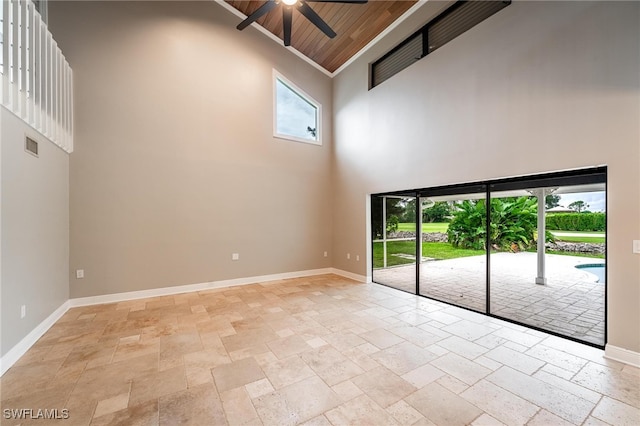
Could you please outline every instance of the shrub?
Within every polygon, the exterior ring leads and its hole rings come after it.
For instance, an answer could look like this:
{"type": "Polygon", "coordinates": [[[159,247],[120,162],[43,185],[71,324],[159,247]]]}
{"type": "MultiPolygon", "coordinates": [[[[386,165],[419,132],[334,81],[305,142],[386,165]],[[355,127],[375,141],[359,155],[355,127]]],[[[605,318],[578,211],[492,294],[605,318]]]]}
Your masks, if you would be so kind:
{"type": "Polygon", "coordinates": [[[454,204],[456,209],[453,213],[453,218],[448,228],[447,232],[449,241],[454,247],[458,247],[478,250],[485,249],[486,231],[486,219],[485,200],[479,200],[475,201],[464,200],[463,202],[454,204]]]}
{"type": "MultiPolygon", "coordinates": [[[[515,198],[491,199],[491,212],[490,237],[491,245],[495,250],[514,251],[523,251],[535,245],[537,237],[537,200],[533,197],[521,197],[515,198]]],[[[453,212],[454,217],[448,229],[448,239],[456,247],[475,249],[486,249],[486,219],[485,200],[470,201],[466,200],[456,204],[457,211],[453,212]]],[[[545,241],[553,241],[553,236],[547,232],[545,236],[545,241]]]]}
{"type": "Polygon", "coordinates": [[[546,218],[546,228],[561,231],[577,231],[600,232],[605,231],[606,223],[606,213],[557,213],[555,214],[548,214],[546,218]]]}
{"type": "Polygon", "coordinates": [[[537,199],[532,197],[520,197],[512,201],[511,199],[492,199],[491,204],[491,213],[490,236],[491,244],[495,249],[507,251],[520,251],[525,250],[534,244],[537,230],[537,199]]]}

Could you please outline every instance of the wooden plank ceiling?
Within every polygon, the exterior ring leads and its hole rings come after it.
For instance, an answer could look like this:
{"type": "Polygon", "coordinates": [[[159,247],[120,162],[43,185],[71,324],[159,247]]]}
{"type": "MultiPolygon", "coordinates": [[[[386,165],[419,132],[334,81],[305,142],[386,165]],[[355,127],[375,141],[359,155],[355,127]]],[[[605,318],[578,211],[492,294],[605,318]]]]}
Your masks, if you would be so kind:
{"type": "MultiPolygon", "coordinates": [[[[332,73],[348,60],[416,3],[416,0],[390,1],[371,0],[365,4],[330,3],[326,2],[309,2],[309,6],[338,34],[335,38],[330,39],[294,8],[291,41],[290,45],[327,70],[332,73]]],[[[282,5],[280,5],[256,22],[281,39],[283,38],[282,5]]],[[[247,16],[263,5],[266,1],[241,1],[227,0],[225,1],[247,16]]]]}

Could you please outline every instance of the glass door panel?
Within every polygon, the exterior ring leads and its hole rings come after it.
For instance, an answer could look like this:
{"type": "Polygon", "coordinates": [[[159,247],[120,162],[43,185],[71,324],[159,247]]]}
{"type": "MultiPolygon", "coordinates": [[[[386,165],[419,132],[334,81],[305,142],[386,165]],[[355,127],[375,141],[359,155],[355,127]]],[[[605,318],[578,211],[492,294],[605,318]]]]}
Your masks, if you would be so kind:
{"type": "Polygon", "coordinates": [[[416,281],[416,198],[403,196],[389,196],[372,196],[372,215],[373,281],[385,285],[409,292],[415,293],[416,281]]]}
{"type": "Polygon", "coordinates": [[[447,195],[424,196],[420,198],[422,205],[422,261],[420,265],[420,280],[419,291],[421,295],[485,313],[486,300],[486,192],[447,195]]]}
{"type": "Polygon", "coordinates": [[[491,203],[490,312],[495,315],[597,345],[604,345],[605,306],[604,301],[606,275],[605,254],[606,194],[604,181],[582,185],[569,185],[549,187],[529,187],[491,192],[491,203]]]}

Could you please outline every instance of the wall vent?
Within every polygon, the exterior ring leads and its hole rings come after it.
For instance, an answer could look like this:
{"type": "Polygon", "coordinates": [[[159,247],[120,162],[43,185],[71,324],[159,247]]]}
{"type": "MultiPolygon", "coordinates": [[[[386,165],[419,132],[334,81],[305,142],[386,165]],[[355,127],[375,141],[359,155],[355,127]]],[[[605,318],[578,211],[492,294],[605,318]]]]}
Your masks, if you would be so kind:
{"type": "Polygon", "coordinates": [[[38,142],[28,137],[26,137],[25,144],[25,150],[29,153],[37,157],[38,157],[38,142]]]}

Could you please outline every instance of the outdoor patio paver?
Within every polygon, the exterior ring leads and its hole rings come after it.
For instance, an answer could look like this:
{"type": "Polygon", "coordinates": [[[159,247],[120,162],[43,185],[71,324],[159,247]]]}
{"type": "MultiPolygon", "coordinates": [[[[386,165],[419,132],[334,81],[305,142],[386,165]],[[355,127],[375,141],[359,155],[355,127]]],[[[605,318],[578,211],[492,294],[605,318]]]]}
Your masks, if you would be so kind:
{"type": "MultiPolygon", "coordinates": [[[[547,285],[535,284],[537,265],[536,253],[517,253],[495,253],[491,254],[490,301],[490,312],[495,315],[599,345],[604,344],[604,283],[595,282],[595,276],[574,267],[580,264],[603,263],[598,259],[546,254],[547,285]]],[[[486,311],[486,256],[472,256],[461,258],[421,262],[420,294],[426,296],[482,312],[486,311]]],[[[415,264],[374,270],[373,281],[410,292],[415,292],[415,264]]]]}

